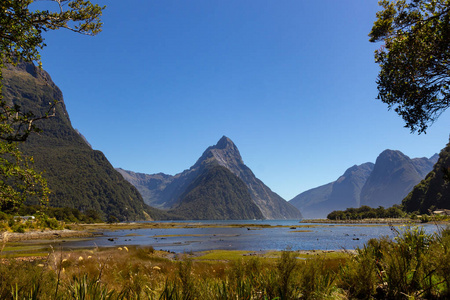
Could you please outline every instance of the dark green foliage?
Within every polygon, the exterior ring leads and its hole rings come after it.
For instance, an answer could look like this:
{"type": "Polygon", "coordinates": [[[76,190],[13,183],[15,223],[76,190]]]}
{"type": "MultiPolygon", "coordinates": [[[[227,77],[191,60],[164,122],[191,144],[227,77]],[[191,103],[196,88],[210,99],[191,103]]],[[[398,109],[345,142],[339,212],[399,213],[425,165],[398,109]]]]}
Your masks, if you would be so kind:
{"type": "Polygon", "coordinates": [[[195,215],[195,219],[208,219],[212,220],[225,219],[263,219],[263,214],[252,200],[247,187],[243,181],[224,167],[217,165],[216,166],[208,167],[194,180],[181,197],[180,204],[175,208],[169,211],[184,217],[189,218],[195,215]]]}
{"type": "Polygon", "coordinates": [[[396,111],[404,120],[408,128],[412,131],[425,132],[429,124],[433,123],[450,105],[450,78],[448,70],[449,66],[450,30],[450,4],[448,0],[435,0],[431,1],[417,0],[410,1],[400,0],[391,1],[383,0],[378,3],[384,8],[377,13],[377,18],[370,34],[370,41],[375,42],[381,41],[385,44],[375,52],[375,60],[381,67],[377,82],[378,88],[378,98],[396,111]]]}
{"type": "Polygon", "coordinates": [[[333,211],[327,215],[327,219],[334,220],[355,220],[377,218],[398,218],[405,217],[406,214],[401,210],[399,206],[395,205],[391,207],[386,209],[380,205],[378,208],[372,208],[368,206],[362,206],[358,208],[348,208],[344,211],[333,211]]]}
{"type": "MultiPolygon", "coordinates": [[[[45,113],[49,104],[56,100],[59,102],[55,109],[55,116],[38,124],[44,131],[39,135],[30,136],[21,148],[24,153],[33,156],[36,170],[43,171],[51,191],[50,198],[50,206],[75,208],[86,214],[90,211],[95,211],[99,213],[102,219],[106,220],[107,216],[113,216],[122,221],[145,219],[144,210],[151,216],[157,211],[145,205],[138,191],[124,179],[111,165],[103,154],[90,148],[73,128],[64,105],[61,91],[54,84],[47,73],[37,70],[32,65],[22,64],[15,68],[4,69],[4,95],[6,99],[20,105],[23,111],[32,111],[39,115],[45,113]]],[[[28,204],[38,204],[29,201],[28,204]]]]}
{"type": "Polygon", "coordinates": [[[413,212],[417,211],[422,214],[427,213],[432,206],[438,209],[450,209],[450,182],[447,178],[447,174],[450,169],[450,142],[440,153],[438,162],[435,165],[432,171],[403,199],[402,204],[403,209],[408,212],[413,212]]]}
{"type": "Polygon", "coordinates": [[[35,205],[24,205],[17,210],[16,214],[22,216],[27,216],[36,215],[43,211],[49,218],[54,218],[59,221],[63,221],[67,223],[93,223],[102,222],[102,217],[98,211],[92,210],[87,210],[84,214],[75,208],[65,207],[43,207],[35,205]]]}
{"type": "MultiPolygon", "coordinates": [[[[35,0],[1,0],[0,5],[0,205],[0,209],[20,206],[26,198],[33,198],[37,201],[48,203],[48,189],[45,180],[28,165],[32,158],[24,157],[17,148],[16,142],[25,142],[31,133],[41,132],[36,123],[41,120],[47,119],[52,115],[53,107],[57,102],[53,98],[46,103],[45,112],[41,110],[35,111],[29,107],[25,108],[13,98],[4,97],[5,93],[3,86],[7,76],[4,72],[7,64],[17,65],[22,62],[40,61],[39,50],[46,46],[41,32],[62,28],[66,28],[79,33],[94,35],[101,31],[100,17],[104,8],[93,4],[89,1],[77,0],[53,0],[55,12],[50,9],[42,11],[29,9],[35,0]]],[[[30,65],[35,74],[34,66],[30,65]]]]}
{"type": "Polygon", "coordinates": [[[100,32],[102,24],[100,18],[102,11],[105,7],[101,7],[88,1],[76,0],[52,0],[53,4],[50,9],[42,11],[37,11],[30,10],[30,5],[37,0],[2,0],[0,7],[0,62],[12,63],[21,60],[28,62],[39,61],[39,50],[46,46],[41,32],[63,28],[67,28],[73,31],[84,34],[94,35],[100,32]]]}

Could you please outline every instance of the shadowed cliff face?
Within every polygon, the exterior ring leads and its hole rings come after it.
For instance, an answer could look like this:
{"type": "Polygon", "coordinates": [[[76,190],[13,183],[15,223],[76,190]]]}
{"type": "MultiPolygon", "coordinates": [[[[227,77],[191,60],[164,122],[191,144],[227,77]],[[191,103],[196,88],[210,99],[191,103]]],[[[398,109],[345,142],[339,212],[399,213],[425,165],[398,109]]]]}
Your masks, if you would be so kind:
{"type": "MultiPolygon", "coordinates": [[[[237,177],[244,182],[253,201],[260,210],[264,218],[269,219],[297,219],[301,218],[300,212],[294,207],[288,203],[278,195],[270,190],[264,183],[257,179],[253,173],[244,163],[237,147],[230,139],[224,136],[220,139],[216,145],[207,148],[202,155],[190,169],[167,179],[167,181],[153,188],[150,183],[162,174],[148,175],[148,184],[141,188],[141,194],[151,194],[152,196],[144,199],[149,205],[165,208],[175,207],[180,200],[182,195],[196,178],[206,169],[216,165],[224,167],[237,177]]],[[[122,170],[121,172],[127,172],[129,177],[132,172],[122,170]]]]}
{"type": "Polygon", "coordinates": [[[373,207],[382,206],[389,207],[395,204],[400,204],[401,201],[423,177],[419,173],[413,161],[408,157],[399,151],[385,150],[377,158],[374,168],[361,192],[361,205],[367,205],[373,207]]]}
{"type": "Polygon", "coordinates": [[[373,169],[374,163],[366,163],[359,166],[355,165],[346,170],[346,172],[335,181],[319,187],[304,192],[293,198],[290,203],[300,209],[306,218],[325,218],[330,211],[337,210],[342,210],[351,207],[355,207],[359,206],[361,190],[370,174],[373,169]]]}
{"type": "Polygon", "coordinates": [[[360,207],[360,195],[361,191],[372,171],[373,171],[374,165],[373,163],[367,163],[357,166],[356,165],[348,169],[333,185],[333,189],[330,198],[332,201],[330,208],[336,209],[337,205],[333,205],[332,203],[340,203],[341,205],[349,207],[355,206],[356,202],[356,207],[360,207]]]}
{"type": "Polygon", "coordinates": [[[126,181],[111,165],[102,152],[93,150],[73,128],[64,104],[62,93],[45,71],[40,70],[29,64],[20,64],[17,68],[10,66],[4,71],[3,90],[5,100],[19,104],[24,111],[31,111],[37,116],[42,116],[48,111],[50,103],[54,101],[60,101],[56,108],[56,116],[46,120],[39,121],[37,125],[44,131],[39,134],[31,135],[26,142],[20,145],[24,153],[33,156],[36,170],[43,171],[52,192],[50,196],[50,205],[64,207],[64,206],[76,208],[82,210],[93,209],[99,211],[103,217],[113,216],[123,221],[128,220],[145,219],[144,211],[151,208],[145,205],[137,189],[126,181]]]}

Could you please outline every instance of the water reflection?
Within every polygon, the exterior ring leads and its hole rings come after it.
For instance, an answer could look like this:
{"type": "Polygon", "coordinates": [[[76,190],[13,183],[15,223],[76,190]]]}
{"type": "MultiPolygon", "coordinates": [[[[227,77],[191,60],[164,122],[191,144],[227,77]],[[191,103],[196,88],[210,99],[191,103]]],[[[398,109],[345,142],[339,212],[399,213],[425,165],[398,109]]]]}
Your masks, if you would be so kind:
{"type": "MultiPolygon", "coordinates": [[[[233,224],[242,224],[238,227],[175,228],[155,229],[137,229],[113,231],[105,231],[104,236],[82,241],[67,243],[66,247],[80,247],[132,245],[152,246],[156,249],[171,251],[179,253],[212,250],[216,249],[261,251],[268,250],[283,250],[289,248],[293,250],[335,250],[344,249],[351,250],[364,245],[369,239],[384,236],[394,237],[393,231],[386,225],[377,225],[371,224],[367,226],[348,224],[320,224],[298,223],[298,221],[265,221],[191,221],[185,223],[226,225],[233,224]],[[255,227],[247,224],[271,225],[272,227],[255,227]],[[288,227],[273,227],[277,225],[288,227]]],[[[436,225],[427,224],[423,226],[427,232],[433,232],[437,230],[436,225]]]]}

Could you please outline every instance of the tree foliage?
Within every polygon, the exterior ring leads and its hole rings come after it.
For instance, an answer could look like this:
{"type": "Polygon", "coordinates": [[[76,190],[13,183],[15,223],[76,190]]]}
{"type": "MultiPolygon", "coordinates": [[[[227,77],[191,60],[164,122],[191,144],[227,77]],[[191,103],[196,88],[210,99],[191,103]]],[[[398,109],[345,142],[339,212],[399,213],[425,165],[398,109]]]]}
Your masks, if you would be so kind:
{"type": "Polygon", "coordinates": [[[375,51],[375,60],[381,68],[377,81],[378,89],[378,99],[387,104],[389,109],[393,109],[405,120],[405,126],[413,132],[418,131],[419,134],[425,131],[450,105],[450,67],[449,63],[450,55],[450,0],[432,0],[428,1],[420,0],[399,0],[393,1],[383,0],[379,2],[383,9],[377,13],[377,19],[369,35],[371,42],[384,42],[380,49],[375,51]]]}
{"type": "Polygon", "coordinates": [[[65,28],[83,34],[94,35],[101,31],[100,17],[104,8],[89,1],[77,0],[51,0],[46,5],[47,10],[32,10],[31,5],[39,0],[0,0],[0,7],[0,208],[7,208],[11,206],[18,206],[30,197],[38,197],[41,202],[47,202],[49,190],[42,176],[31,168],[32,158],[24,157],[17,147],[17,142],[24,142],[31,133],[40,131],[36,125],[36,121],[48,118],[54,114],[56,102],[50,102],[48,110],[37,117],[33,111],[24,111],[18,103],[4,98],[2,86],[4,69],[9,64],[16,65],[21,62],[40,62],[39,52],[45,45],[42,34],[47,31],[65,28]],[[55,7],[54,11],[50,10],[51,6],[55,7]]]}
{"type": "Polygon", "coordinates": [[[49,191],[45,180],[40,173],[38,173],[33,169],[30,166],[33,161],[32,158],[23,156],[15,144],[2,142],[0,145],[0,208],[2,211],[16,207],[23,203],[27,199],[31,199],[35,198],[39,199],[40,204],[47,204],[49,191]]]}
{"type": "Polygon", "coordinates": [[[337,210],[332,212],[327,215],[327,219],[332,220],[358,220],[362,219],[383,218],[397,218],[404,217],[405,213],[398,207],[400,206],[395,205],[386,209],[382,205],[377,208],[373,208],[364,205],[358,208],[348,208],[344,211],[337,210]]]}
{"type": "Polygon", "coordinates": [[[45,45],[42,33],[46,31],[64,28],[83,34],[94,35],[100,32],[102,24],[100,21],[100,17],[104,8],[89,1],[77,0],[50,0],[56,9],[55,11],[45,10],[30,10],[30,6],[38,0],[2,0],[0,3],[0,48],[1,52],[0,56],[2,63],[16,63],[18,60],[28,62],[39,61],[39,49],[42,49],[45,45]]]}
{"type": "MultiPolygon", "coordinates": [[[[46,46],[42,34],[47,31],[63,28],[82,34],[95,35],[101,31],[100,17],[104,8],[89,1],[77,0],[49,0],[53,5],[47,5],[54,7],[56,11],[46,10],[31,10],[30,6],[38,0],[1,0],[0,5],[0,81],[3,81],[3,69],[6,63],[16,65],[20,62],[37,62],[41,66],[39,50],[46,46]]],[[[45,115],[36,116],[31,112],[23,112],[18,104],[7,103],[3,98],[2,85],[0,85],[0,139],[8,141],[25,141],[30,133],[40,131],[33,123],[40,119],[50,117],[54,104],[50,104],[49,110],[45,115]]]]}

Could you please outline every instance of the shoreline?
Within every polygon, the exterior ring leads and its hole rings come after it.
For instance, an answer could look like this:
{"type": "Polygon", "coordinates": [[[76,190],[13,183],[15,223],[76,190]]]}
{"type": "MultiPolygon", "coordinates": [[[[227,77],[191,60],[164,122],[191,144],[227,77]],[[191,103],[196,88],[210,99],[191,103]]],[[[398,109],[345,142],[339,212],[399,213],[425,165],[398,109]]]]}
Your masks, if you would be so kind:
{"type": "Polygon", "coordinates": [[[53,240],[65,238],[81,238],[94,237],[95,235],[94,233],[85,231],[81,231],[64,229],[65,230],[58,230],[36,231],[30,231],[23,233],[8,232],[6,231],[1,233],[0,238],[0,243],[17,242],[31,240],[53,240]]]}
{"type": "MultiPolygon", "coordinates": [[[[261,228],[290,227],[292,229],[296,226],[258,224],[254,224],[249,220],[249,224],[206,224],[194,221],[188,223],[176,222],[161,222],[141,223],[137,222],[109,224],[105,223],[85,224],[69,224],[72,229],[54,230],[38,230],[28,231],[24,233],[8,232],[9,231],[0,232],[0,243],[17,242],[32,240],[49,240],[47,241],[69,238],[87,238],[99,236],[107,236],[107,231],[112,231],[134,229],[159,229],[182,228],[234,228],[238,227],[245,228],[249,230],[255,230],[261,228]]],[[[307,219],[299,221],[297,228],[308,227],[307,223],[318,224],[348,224],[352,225],[354,224],[363,226],[369,224],[412,224],[416,225],[425,224],[418,220],[413,220],[404,218],[400,219],[372,219],[350,220],[307,219]]],[[[450,221],[431,221],[427,223],[450,224],[450,221]]]]}
{"type": "Polygon", "coordinates": [[[323,223],[328,224],[326,223],[335,224],[409,224],[407,223],[421,224],[421,220],[414,220],[407,218],[387,218],[379,219],[381,218],[378,218],[374,219],[370,219],[348,220],[340,220],[318,219],[305,219],[299,222],[302,223],[323,223]]]}

